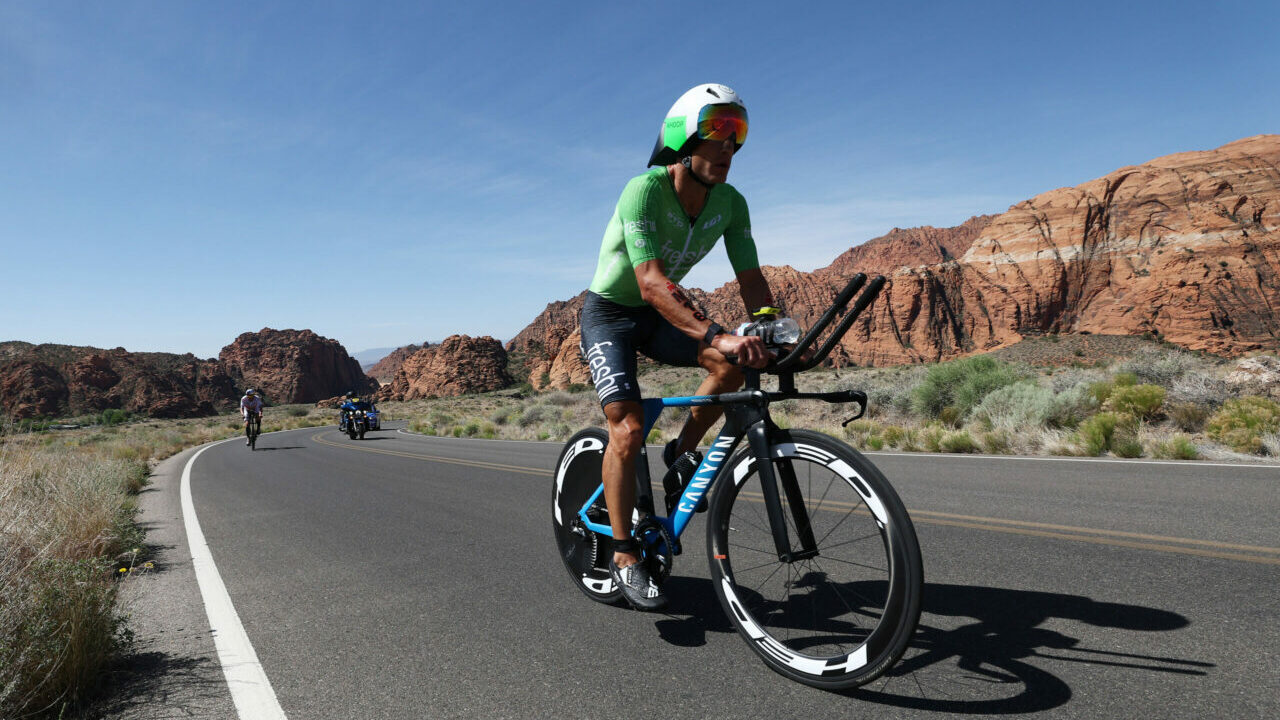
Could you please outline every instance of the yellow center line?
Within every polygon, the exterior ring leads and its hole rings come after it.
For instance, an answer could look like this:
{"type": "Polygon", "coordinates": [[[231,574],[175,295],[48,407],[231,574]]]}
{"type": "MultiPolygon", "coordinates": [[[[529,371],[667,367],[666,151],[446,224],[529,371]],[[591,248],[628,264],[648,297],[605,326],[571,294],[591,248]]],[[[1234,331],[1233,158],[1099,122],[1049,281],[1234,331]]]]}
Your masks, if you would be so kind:
{"type": "MultiPolygon", "coordinates": [[[[914,523],[956,527],[1112,546],[1264,564],[1280,565],[1280,557],[1268,557],[1223,551],[1235,550],[1251,553],[1280,555],[1280,548],[1218,542],[1214,541],[1017,520],[913,509],[908,511],[914,523]]],[[[327,446],[414,459],[545,477],[554,475],[551,470],[406,452],[361,446],[325,440],[322,432],[311,436],[313,441],[327,446]]],[[[824,505],[866,513],[866,508],[854,503],[827,500],[824,505]]],[[[759,494],[745,493],[743,497],[754,502],[764,502],[759,494]]]]}

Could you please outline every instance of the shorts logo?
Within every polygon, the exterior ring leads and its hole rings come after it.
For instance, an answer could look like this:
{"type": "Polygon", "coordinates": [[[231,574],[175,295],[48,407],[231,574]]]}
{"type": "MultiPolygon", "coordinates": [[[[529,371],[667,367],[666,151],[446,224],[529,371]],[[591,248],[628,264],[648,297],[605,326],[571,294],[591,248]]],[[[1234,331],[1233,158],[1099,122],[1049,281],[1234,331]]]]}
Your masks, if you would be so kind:
{"type": "Polygon", "coordinates": [[[602,349],[606,346],[612,346],[613,342],[602,342],[594,344],[586,354],[586,361],[591,371],[592,379],[599,397],[602,402],[609,396],[630,388],[629,383],[623,383],[619,386],[618,378],[626,372],[612,372],[611,368],[606,365],[607,360],[602,349]]]}

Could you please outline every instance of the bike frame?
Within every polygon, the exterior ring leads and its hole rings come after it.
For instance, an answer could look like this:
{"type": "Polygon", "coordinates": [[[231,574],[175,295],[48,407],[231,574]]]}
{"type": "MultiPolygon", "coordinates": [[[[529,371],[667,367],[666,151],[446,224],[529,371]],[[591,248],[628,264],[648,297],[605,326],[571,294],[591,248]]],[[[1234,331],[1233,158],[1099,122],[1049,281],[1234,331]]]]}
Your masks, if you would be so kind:
{"type": "MultiPolygon", "coordinates": [[[[863,391],[851,390],[817,393],[797,392],[793,376],[820,364],[886,283],[884,277],[875,277],[813,358],[804,359],[804,354],[824,329],[847,307],[854,294],[866,283],[866,276],[860,273],[851,278],[832,305],[789,353],[766,370],[780,379],[778,391],[761,390],[761,371],[744,367],[745,390],[714,395],[642,399],[645,420],[642,434],[646,438],[663,410],[668,407],[724,406],[726,419],[715,441],[686,485],[671,517],[658,516],[655,511],[646,449],[643,445],[636,463],[637,509],[659,521],[677,544],[670,553],[679,554],[679,538],[686,529],[700,501],[708,496],[740,441],[746,437],[757,466],[776,551],[781,561],[792,562],[817,555],[816,545],[794,472],[788,462],[778,463],[780,477],[776,477],[771,459],[779,430],[769,417],[768,404],[777,400],[812,399],[835,403],[858,402],[860,411],[848,421],[861,417],[866,409],[866,395],[863,391]],[[797,530],[799,548],[791,545],[779,483],[797,530]]],[[[603,482],[578,511],[578,518],[586,529],[611,538],[612,527],[590,520],[588,510],[603,499],[603,482]]],[[[647,533],[645,543],[656,542],[655,533],[647,533]]]]}

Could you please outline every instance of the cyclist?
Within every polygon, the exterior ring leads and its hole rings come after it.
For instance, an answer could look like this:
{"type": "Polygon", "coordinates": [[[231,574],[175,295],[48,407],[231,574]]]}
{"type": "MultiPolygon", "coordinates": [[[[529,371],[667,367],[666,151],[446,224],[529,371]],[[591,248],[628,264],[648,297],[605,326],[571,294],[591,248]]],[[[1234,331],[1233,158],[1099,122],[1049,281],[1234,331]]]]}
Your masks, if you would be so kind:
{"type": "MultiPolygon", "coordinates": [[[[704,368],[708,373],[697,394],[727,393],[741,387],[744,375],[726,356],[735,356],[738,364],[756,368],[765,366],[769,358],[761,338],[733,336],[695,305],[678,283],[722,236],[747,311],[775,304],[768,284],[760,270],[744,197],[725,182],[733,159],[747,137],[747,111],[738,93],[721,84],[701,84],[684,93],[667,112],[646,172],[628,181],[604,233],[596,271],[588,290],[580,318],[582,350],[607,421],[609,442],[601,467],[615,550],[609,568],[628,603],[640,610],[660,609],[667,601],[640,561],[640,545],[631,535],[635,495],[634,464],[643,442],[643,414],[636,374],[636,350],[664,364],[704,368]]],[[[663,457],[668,466],[683,459],[690,474],[700,459],[695,453],[700,439],[722,414],[721,407],[694,407],[678,437],[665,446],[663,457]]]]}
{"type": "Polygon", "coordinates": [[[246,446],[250,445],[250,441],[248,437],[250,433],[250,429],[249,425],[251,421],[256,421],[260,425],[263,406],[263,402],[259,393],[254,388],[248,388],[240,402],[240,408],[245,425],[246,439],[246,446]]]}

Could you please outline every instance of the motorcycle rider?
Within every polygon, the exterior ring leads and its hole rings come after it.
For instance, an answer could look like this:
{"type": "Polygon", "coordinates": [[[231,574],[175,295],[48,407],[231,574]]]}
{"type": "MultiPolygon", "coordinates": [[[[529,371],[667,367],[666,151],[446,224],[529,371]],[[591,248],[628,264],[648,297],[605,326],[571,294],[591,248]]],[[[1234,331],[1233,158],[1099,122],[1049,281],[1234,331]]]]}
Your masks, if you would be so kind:
{"type": "MultiPolygon", "coordinates": [[[[635,492],[635,462],[643,442],[643,413],[636,373],[636,350],[666,365],[701,366],[708,374],[695,394],[707,395],[733,391],[743,384],[743,373],[725,357],[734,355],[741,366],[760,368],[768,363],[767,349],[760,338],[732,335],[697,307],[678,283],[722,236],[748,312],[775,304],[759,265],[744,197],[725,181],[733,159],[747,135],[747,114],[739,94],[722,84],[697,85],[679,98],[666,116],[646,172],[628,181],[605,232],[595,276],[588,290],[581,315],[581,347],[607,421],[609,440],[601,470],[613,539],[610,573],[627,601],[639,610],[662,608],[666,599],[640,560],[641,548],[631,534],[635,492]]],[[[696,448],[703,435],[722,414],[721,407],[695,407],[678,437],[663,451],[666,464],[696,466],[696,448]]]]}
{"type": "Polygon", "coordinates": [[[350,390],[344,396],[344,401],[340,407],[341,414],[340,419],[340,429],[345,429],[347,420],[354,411],[362,410],[365,411],[372,409],[372,405],[368,401],[363,401],[350,390]]]}
{"type": "Polygon", "coordinates": [[[249,422],[256,421],[260,427],[263,406],[263,402],[260,394],[253,388],[248,388],[240,402],[240,408],[245,426],[246,440],[246,446],[250,445],[250,441],[248,437],[250,433],[249,422]]]}

